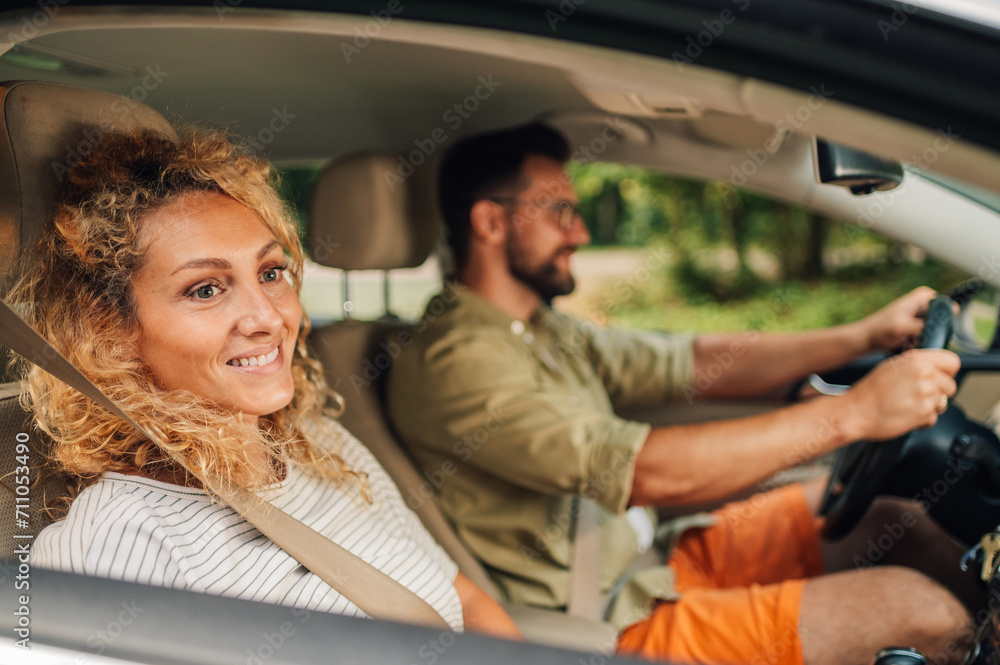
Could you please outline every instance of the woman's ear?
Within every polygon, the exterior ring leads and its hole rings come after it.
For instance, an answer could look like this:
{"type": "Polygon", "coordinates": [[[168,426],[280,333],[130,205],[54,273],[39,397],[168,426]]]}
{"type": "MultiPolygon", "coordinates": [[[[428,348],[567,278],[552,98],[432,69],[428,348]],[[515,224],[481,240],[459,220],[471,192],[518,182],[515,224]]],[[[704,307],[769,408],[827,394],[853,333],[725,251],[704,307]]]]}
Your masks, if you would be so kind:
{"type": "Polygon", "coordinates": [[[507,230],[506,215],[504,208],[498,203],[485,199],[481,199],[474,204],[470,211],[470,220],[473,239],[479,242],[490,245],[505,243],[507,230]]]}

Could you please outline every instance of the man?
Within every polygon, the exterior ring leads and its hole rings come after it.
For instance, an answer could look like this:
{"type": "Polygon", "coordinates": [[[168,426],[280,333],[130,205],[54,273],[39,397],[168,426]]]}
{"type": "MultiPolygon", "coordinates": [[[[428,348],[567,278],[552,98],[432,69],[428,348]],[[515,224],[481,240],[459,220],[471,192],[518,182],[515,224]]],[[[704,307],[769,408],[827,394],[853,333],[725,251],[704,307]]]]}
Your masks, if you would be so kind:
{"type": "MultiPolygon", "coordinates": [[[[661,428],[617,418],[613,409],[676,400],[718,353],[743,345],[731,366],[700,392],[708,398],[764,394],[807,374],[835,367],[873,350],[890,350],[918,334],[932,290],[920,288],[858,323],[802,334],[671,336],[597,328],[551,310],[546,303],[574,289],[569,256],[590,238],[576,207],[578,199],[563,168],[569,149],[560,134],[540,124],[467,139],[453,148],[442,164],[440,197],[456,269],[454,279],[430,304],[413,342],[395,362],[387,384],[390,417],[415,456],[462,539],[485,564],[504,593],[514,602],[554,608],[568,605],[577,498],[585,495],[600,504],[601,585],[608,592],[652,538],[649,514],[634,507],[674,506],[719,500],[759,483],[785,468],[859,440],[886,440],[934,422],[956,389],[957,356],[945,350],[909,351],[879,367],[841,397],[821,397],[752,418],[661,428]]],[[[714,663],[865,664],[885,645],[907,645],[956,662],[969,636],[967,611],[950,591],[921,572],[893,566],[853,570],[852,558],[887,520],[900,520],[898,509],[881,501],[847,540],[829,544],[818,539],[816,515],[822,484],[786,487],[719,511],[712,526],[686,530],[664,566],[639,574],[643,581],[621,593],[615,608],[622,650],[681,661],[714,663]],[[641,590],[663,601],[653,607],[641,590]]],[[[890,549],[883,560],[918,564],[942,579],[930,562],[952,552],[927,519],[910,517],[903,547],[890,549]],[[906,562],[913,550],[927,555],[906,562]]]]}

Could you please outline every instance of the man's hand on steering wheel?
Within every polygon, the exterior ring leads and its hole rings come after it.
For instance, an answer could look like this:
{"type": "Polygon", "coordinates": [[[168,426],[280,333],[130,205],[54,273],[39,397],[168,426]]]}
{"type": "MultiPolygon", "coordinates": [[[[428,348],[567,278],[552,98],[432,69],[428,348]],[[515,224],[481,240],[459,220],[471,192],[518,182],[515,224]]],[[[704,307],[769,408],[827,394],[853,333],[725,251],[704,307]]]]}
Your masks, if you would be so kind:
{"type": "Polygon", "coordinates": [[[861,320],[856,324],[864,329],[865,337],[868,341],[868,351],[894,351],[899,349],[912,347],[922,330],[929,302],[937,295],[934,290],[926,286],[922,286],[897,299],[876,312],[861,320]]]}
{"type": "Polygon", "coordinates": [[[844,395],[844,427],[852,440],[864,440],[879,441],[893,438],[917,428],[932,426],[947,406],[947,400],[956,393],[957,387],[954,377],[960,367],[960,359],[954,352],[941,349],[911,349],[881,363],[844,395]]]}

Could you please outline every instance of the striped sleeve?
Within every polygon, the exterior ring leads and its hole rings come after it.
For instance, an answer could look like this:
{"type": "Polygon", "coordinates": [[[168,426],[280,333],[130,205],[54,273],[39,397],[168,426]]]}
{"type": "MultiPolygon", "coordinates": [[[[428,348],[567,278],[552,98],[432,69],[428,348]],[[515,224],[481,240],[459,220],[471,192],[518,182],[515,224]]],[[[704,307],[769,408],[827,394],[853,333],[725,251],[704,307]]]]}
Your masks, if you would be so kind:
{"type": "Polygon", "coordinates": [[[192,581],[185,578],[171,554],[175,549],[168,534],[163,529],[162,520],[155,510],[138,495],[117,491],[113,484],[99,483],[89,492],[82,493],[74,503],[75,511],[74,517],[55,524],[40,533],[32,549],[32,563],[40,567],[54,568],[76,573],[126,581],[188,589],[192,581]]]}

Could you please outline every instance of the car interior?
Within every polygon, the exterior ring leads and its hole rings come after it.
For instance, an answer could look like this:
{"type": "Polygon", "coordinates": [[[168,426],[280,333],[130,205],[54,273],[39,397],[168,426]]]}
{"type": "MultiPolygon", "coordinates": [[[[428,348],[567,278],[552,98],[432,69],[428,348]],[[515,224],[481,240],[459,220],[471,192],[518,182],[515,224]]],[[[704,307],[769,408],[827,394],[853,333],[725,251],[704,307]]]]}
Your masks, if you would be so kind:
{"type": "MultiPolygon", "coordinates": [[[[5,292],[20,260],[43,236],[61,175],[107,128],[170,127],[183,121],[226,128],[280,167],[322,166],[303,216],[303,236],[313,263],[342,271],[345,286],[357,271],[381,272],[388,285],[394,272],[442,260],[440,222],[435,200],[435,166],[455,138],[536,119],[551,124],[568,138],[575,162],[602,161],[639,166],[686,177],[723,181],[909,242],[999,289],[1000,277],[991,248],[1000,246],[1000,203],[995,180],[1000,154],[978,142],[842,101],[836,85],[820,79],[795,88],[735,71],[523,32],[394,18],[383,24],[373,15],[238,8],[238,4],[218,2],[209,7],[61,7],[41,24],[30,22],[34,9],[0,13],[0,35],[16,35],[0,59],[0,282],[5,292]],[[858,183],[855,173],[818,181],[817,153],[823,141],[879,156],[898,169],[899,182],[858,183]],[[225,75],[205,63],[225,63],[225,75]]],[[[33,638],[55,662],[85,648],[95,663],[104,655],[136,662],[231,662],[233,654],[266,662],[278,650],[283,662],[313,662],[329,653],[329,634],[335,634],[344,660],[364,660],[373,643],[385,662],[576,662],[578,656],[557,647],[608,654],[615,637],[610,625],[539,608],[506,606],[535,650],[476,636],[451,637],[447,650],[429,646],[430,661],[413,647],[443,639],[419,627],[379,630],[378,623],[333,616],[302,616],[294,610],[44,571],[33,571],[33,638]],[[143,608],[119,637],[94,639],[122,610],[124,601],[143,608]],[[274,632],[287,623],[300,639],[274,632]],[[212,619],[226,616],[224,631],[212,619]]],[[[432,535],[472,581],[498,598],[489,574],[466,550],[433,500],[427,500],[427,482],[405,453],[385,416],[381,384],[392,357],[385,343],[404,338],[418,322],[391,314],[386,294],[384,316],[359,318],[318,319],[309,341],[343,403],[342,423],[375,454],[432,535]]],[[[990,418],[1000,400],[1000,361],[988,352],[963,368],[964,381],[955,402],[964,415],[926,438],[930,447],[947,452],[957,435],[990,418]]],[[[965,536],[1000,524],[1000,449],[989,429],[975,430],[985,490],[957,496],[946,511],[965,536]],[[989,508],[971,523],[964,514],[971,501],[989,508]]],[[[47,443],[19,402],[17,376],[6,376],[0,388],[0,510],[14,515],[16,494],[10,475],[18,433],[29,433],[33,464],[42,461],[47,443]]],[[[658,425],[750,415],[782,406],[777,400],[701,403],[621,414],[658,425]]],[[[0,519],[0,583],[8,586],[18,570],[14,521],[0,519]]],[[[37,468],[31,498],[33,512],[66,489],[58,475],[37,468]]],[[[878,360],[867,360],[825,379],[850,384],[878,360]]],[[[907,462],[917,484],[934,472],[924,457],[907,462]]],[[[32,512],[32,533],[46,525],[44,514],[32,512]]],[[[779,482],[818,472],[809,464],[779,482]]],[[[325,294],[340,306],[352,298],[345,292],[325,294]]]]}

